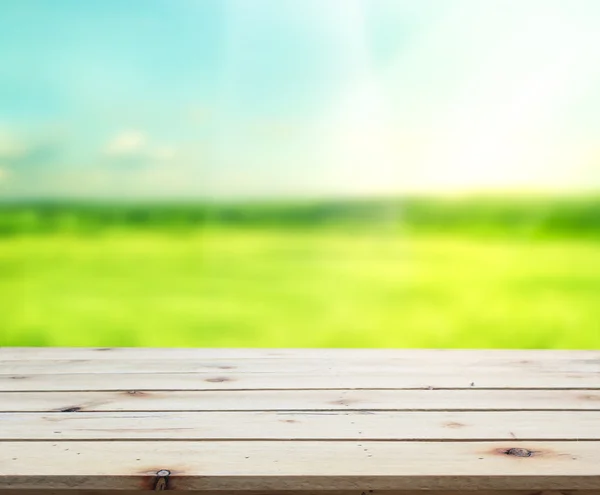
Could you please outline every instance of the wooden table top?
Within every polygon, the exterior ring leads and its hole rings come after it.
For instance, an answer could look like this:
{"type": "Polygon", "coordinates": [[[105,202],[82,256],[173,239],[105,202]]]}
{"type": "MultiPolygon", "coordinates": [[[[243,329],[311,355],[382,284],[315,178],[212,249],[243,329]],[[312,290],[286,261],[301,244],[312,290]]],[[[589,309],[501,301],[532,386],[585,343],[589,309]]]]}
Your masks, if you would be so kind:
{"type": "Polygon", "coordinates": [[[323,493],[353,495],[431,490],[445,493],[471,491],[532,493],[562,491],[600,494],[600,351],[520,351],[208,349],[164,349],[0,348],[0,494],[52,488],[56,494],[77,490],[188,490],[226,494],[232,492],[323,493]]]}

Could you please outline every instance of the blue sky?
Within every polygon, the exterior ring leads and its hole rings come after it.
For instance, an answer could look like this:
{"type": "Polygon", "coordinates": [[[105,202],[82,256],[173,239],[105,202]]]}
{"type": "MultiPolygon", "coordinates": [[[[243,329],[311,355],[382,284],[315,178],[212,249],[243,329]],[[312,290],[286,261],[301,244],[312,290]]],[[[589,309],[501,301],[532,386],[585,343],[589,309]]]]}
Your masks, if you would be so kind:
{"type": "Polygon", "coordinates": [[[600,182],[600,2],[589,0],[3,0],[0,4],[0,197],[235,197],[358,195],[498,189],[568,190],[597,189],[600,182]]]}

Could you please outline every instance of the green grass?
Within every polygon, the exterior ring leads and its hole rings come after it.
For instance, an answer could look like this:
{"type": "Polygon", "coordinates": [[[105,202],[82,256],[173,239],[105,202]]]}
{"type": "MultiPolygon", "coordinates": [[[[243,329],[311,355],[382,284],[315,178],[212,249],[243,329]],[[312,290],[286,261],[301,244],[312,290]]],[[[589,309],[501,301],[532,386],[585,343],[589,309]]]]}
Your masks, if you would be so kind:
{"type": "Polygon", "coordinates": [[[232,227],[187,228],[177,232],[124,228],[91,235],[62,231],[10,235],[0,238],[0,345],[171,346],[431,347],[600,348],[600,244],[597,238],[559,236],[536,239],[529,237],[469,235],[458,230],[442,233],[412,232],[405,230],[300,229],[232,227]]]}

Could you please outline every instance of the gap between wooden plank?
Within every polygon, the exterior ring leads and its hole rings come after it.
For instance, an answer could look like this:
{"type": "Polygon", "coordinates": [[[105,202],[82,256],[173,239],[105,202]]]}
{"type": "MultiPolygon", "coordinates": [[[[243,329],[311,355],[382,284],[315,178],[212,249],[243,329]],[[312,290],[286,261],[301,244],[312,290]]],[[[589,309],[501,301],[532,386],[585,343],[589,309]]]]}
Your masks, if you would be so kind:
{"type": "MultiPolygon", "coordinates": [[[[151,412],[166,413],[186,412],[209,413],[227,412],[238,413],[243,413],[256,412],[258,409],[200,409],[196,410],[190,409],[108,409],[97,410],[72,408],[61,408],[63,409],[35,411],[7,410],[0,411],[0,416],[7,414],[36,414],[40,412],[51,415],[53,414],[86,412],[91,414],[128,412],[137,413],[151,412]]],[[[498,412],[522,412],[524,409],[460,409],[456,408],[424,409],[415,408],[405,409],[393,409],[389,408],[381,409],[355,409],[349,408],[347,409],[260,409],[261,412],[286,412],[321,413],[325,414],[330,413],[336,413],[341,411],[348,412],[397,412],[498,412]]],[[[561,408],[549,409],[526,409],[527,412],[548,412],[559,411],[563,412],[600,411],[600,408],[596,409],[571,409],[561,408]]]]}
{"type": "MultiPolygon", "coordinates": [[[[326,441],[340,443],[353,443],[360,442],[381,443],[392,443],[401,442],[409,444],[428,443],[434,442],[439,444],[450,443],[456,444],[465,443],[478,444],[476,443],[504,442],[508,441],[500,438],[462,439],[385,439],[359,438],[337,439],[330,440],[315,438],[297,439],[299,438],[279,439],[249,438],[240,439],[220,438],[217,437],[208,439],[196,438],[189,439],[181,438],[157,439],[142,438],[114,439],[67,439],[63,440],[41,439],[0,439],[0,447],[3,442],[8,441],[12,443],[28,444],[37,443],[52,443],[57,445],[67,442],[76,444],[81,443],[141,443],[151,441],[162,443],[166,443],[171,442],[183,444],[188,443],[208,443],[212,442],[231,443],[246,442],[250,443],[267,442],[277,444],[293,442],[298,443],[307,443],[319,441],[326,441]]],[[[585,443],[598,442],[598,439],[573,439],[551,438],[541,440],[538,438],[519,438],[518,441],[523,442],[536,442],[543,441],[569,443],[575,443],[580,442],[585,443]]]]}
{"type": "MultiPolygon", "coordinates": [[[[471,388],[420,387],[408,388],[375,388],[371,387],[363,388],[238,388],[147,388],[135,388],[135,390],[142,393],[151,392],[235,392],[259,392],[263,391],[284,392],[302,392],[322,390],[345,391],[359,392],[368,390],[379,391],[422,391],[427,390],[450,391],[458,391],[475,390],[471,388]]],[[[4,390],[0,389],[0,393],[12,394],[33,393],[61,392],[84,393],[107,392],[119,393],[127,390],[113,388],[83,389],[72,389],[67,387],[53,390],[47,389],[4,390]]],[[[600,386],[598,387],[532,388],[513,388],[507,387],[503,388],[483,387],[476,389],[483,391],[513,390],[516,391],[548,391],[563,392],[570,391],[591,392],[595,393],[600,391],[600,386]]]]}

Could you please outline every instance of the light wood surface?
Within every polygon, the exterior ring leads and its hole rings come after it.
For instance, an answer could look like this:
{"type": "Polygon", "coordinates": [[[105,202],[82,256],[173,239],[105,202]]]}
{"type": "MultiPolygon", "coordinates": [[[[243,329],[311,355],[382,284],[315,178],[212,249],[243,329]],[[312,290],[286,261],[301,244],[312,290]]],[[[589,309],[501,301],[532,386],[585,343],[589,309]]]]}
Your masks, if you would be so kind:
{"type": "Polygon", "coordinates": [[[457,366],[451,369],[442,368],[401,371],[394,373],[347,373],[323,372],[316,374],[239,372],[235,373],[101,373],[0,375],[0,391],[44,391],[49,390],[70,391],[159,390],[291,390],[314,389],[428,389],[432,388],[449,389],[491,388],[496,389],[594,389],[600,386],[600,374],[596,372],[565,373],[555,372],[540,372],[524,373],[519,371],[464,369],[457,366]]]}
{"type": "Polygon", "coordinates": [[[445,352],[415,351],[415,355],[404,352],[396,356],[385,353],[380,356],[368,354],[363,358],[353,357],[355,353],[325,355],[321,357],[278,357],[270,356],[241,358],[223,357],[190,357],[185,355],[179,358],[175,354],[168,352],[162,357],[129,358],[128,354],[122,357],[112,351],[96,351],[98,358],[43,359],[0,359],[0,374],[16,374],[133,373],[137,374],[168,373],[279,373],[284,369],[286,373],[319,375],[326,372],[347,373],[404,373],[427,370],[431,372],[447,369],[449,364],[468,370],[495,372],[502,370],[507,373],[600,373],[600,352],[594,357],[576,354],[570,357],[556,354],[556,358],[537,353],[521,357],[508,354],[492,354],[487,358],[458,351],[454,358],[445,352]]]}
{"type": "Polygon", "coordinates": [[[0,440],[127,440],[131,439],[152,440],[158,439],[171,440],[262,440],[399,440],[404,441],[437,440],[441,441],[456,440],[593,440],[600,439],[599,413],[594,411],[496,412],[381,412],[306,411],[302,412],[195,412],[65,413],[44,414],[24,413],[4,413],[0,427],[0,440]]]}
{"type": "Polygon", "coordinates": [[[278,349],[194,348],[123,348],[33,347],[0,348],[0,361],[27,360],[55,360],[88,359],[96,361],[105,359],[134,360],[228,359],[290,359],[324,359],[377,360],[385,358],[402,360],[419,361],[427,360],[431,364],[439,363],[441,359],[454,364],[460,363],[487,364],[499,361],[531,361],[552,362],[580,360],[600,360],[600,350],[500,350],[394,349],[278,349]]]}
{"type": "Polygon", "coordinates": [[[600,390],[482,390],[476,389],[454,390],[270,390],[174,391],[138,391],[134,390],[77,392],[0,392],[0,412],[59,412],[63,410],[76,408],[81,411],[241,411],[362,410],[366,411],[397,410],[401,411],[420,410],[428,411],[447,410],[501,411],[506,410],[600,410],[600,390]]]}
{"type": "Polygon", "coordinates": [[[115,442],[4,442],[0,455],[3,488],[62,488],[66,485],[72,488],[103,489],[147,489],[159,470],[169,470],[173,489],[238,490],[346,490],[364,486],[368,490],[457,489],[539,489],[543,485],[557,489],[597,489],[600,482],[598,467],[599,442],[346,442],[334,441],[278,442],[241,440],[236,442],[157,441],[115,442]],[[505,454],[511,448],[527,449],[533,454],[529,457],[518,457],[505,454]]]}
{"type": "Polygon", "coordinates": [[[0,353],[0,495],[77,494],[102,495],[150,490],[162,483],[165,488],[214,495],[269,495],[415,495],[425,490],[445,495],[476,491],[484,495],[600,495],[600,351],[490,351],[210,349],[135,349],[1,348],[0,353]]]}

